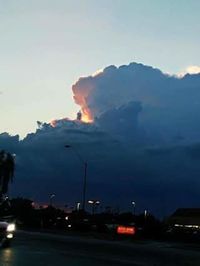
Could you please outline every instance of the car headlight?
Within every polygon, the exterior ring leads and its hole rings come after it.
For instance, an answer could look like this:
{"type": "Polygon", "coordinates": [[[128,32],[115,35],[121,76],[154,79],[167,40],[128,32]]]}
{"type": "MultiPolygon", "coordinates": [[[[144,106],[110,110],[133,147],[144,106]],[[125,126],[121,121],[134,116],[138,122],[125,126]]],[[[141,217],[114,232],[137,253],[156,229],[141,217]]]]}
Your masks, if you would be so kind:
{"type": "Polygon", "coordinates": [[[13,234],[12,233],[8,233],[6,237],[8,238],[6,239],[12,239],[13,238],[13,234]]]}
{"type": "Polygon", "coordinates": [[[15,231],[15,224],[9,224],[7,227],[7,232],[11,232],[15,231]]]}

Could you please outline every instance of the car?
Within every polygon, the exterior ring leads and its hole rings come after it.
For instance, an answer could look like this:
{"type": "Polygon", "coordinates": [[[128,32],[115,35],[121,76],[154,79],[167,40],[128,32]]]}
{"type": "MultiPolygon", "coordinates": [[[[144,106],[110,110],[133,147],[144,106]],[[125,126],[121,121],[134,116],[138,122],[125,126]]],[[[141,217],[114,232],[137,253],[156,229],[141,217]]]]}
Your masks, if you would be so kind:
{"type": "Polygon", "coordinates": [[[12,239],[13,239],[15,231],[16,228],[15,223],[11,222],[3,221],[4,220],[0,221],[0,246],[3,247],[9,246],[12,239]]]}

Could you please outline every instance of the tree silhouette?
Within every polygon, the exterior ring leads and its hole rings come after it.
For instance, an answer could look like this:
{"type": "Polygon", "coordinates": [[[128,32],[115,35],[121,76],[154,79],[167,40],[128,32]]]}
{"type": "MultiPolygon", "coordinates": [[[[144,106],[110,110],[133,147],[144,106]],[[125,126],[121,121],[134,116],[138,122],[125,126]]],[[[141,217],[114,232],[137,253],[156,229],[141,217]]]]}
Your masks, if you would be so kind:
{"type": "Polygon", "coordinates": [[[1,151],[0,152],[0,196],[2,199],[2,196],[8,192],[8,184],[13,181],[14,171],[15,167],[14,158],[11,154],[6,152],[3,150],[1,151]]]}

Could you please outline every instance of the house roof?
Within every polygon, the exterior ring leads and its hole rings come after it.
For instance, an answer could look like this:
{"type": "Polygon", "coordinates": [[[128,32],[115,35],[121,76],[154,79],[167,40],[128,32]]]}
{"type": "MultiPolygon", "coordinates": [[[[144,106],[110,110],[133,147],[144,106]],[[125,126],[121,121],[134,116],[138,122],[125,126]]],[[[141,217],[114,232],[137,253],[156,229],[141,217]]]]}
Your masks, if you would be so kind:
{"type": "Polygon", "coordinates": [[[194,217],[198,218],[196,217],[200,218],[200,208],[179,208],[181,209],[177,209],[171,217],[194,217]]]}

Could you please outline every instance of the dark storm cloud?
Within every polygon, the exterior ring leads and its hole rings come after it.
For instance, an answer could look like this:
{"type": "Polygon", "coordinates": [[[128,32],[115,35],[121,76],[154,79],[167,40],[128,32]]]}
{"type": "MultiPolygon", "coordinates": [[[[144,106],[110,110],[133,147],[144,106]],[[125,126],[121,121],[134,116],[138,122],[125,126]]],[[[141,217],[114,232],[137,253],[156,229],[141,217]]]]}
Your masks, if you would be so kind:
{"type": "MultiPolygon", "coordinates": [[[[188,161],[188,156],[187,151],[189,147],[157,147],[153,148],[137,147],[133,144],[122,142],[97,128],[91,126],[90,130],[84,135],[80,130],[80,125],[77,125],[77,131],[74,135],[74,129],[70,133],[70,128],[67,124],[59,128],[50,128],[39,129],[36,134],[30,134],[22,141],[12,143],[13,152],[17,154],[16,158],[17,162],[17,171],[14,185],[12,190],[14,195],[23,195],[38,200],[48,201],[49,194],[53,192],[57,194],[57,202],[67,203],[81,200],[82,185],[83,177],[83,165],[79,160],[73,150],[64,148],[65,144],[73,145],[88,163],[88,183],[87,192],[88,198],[100,198],[104,205],[108,204],[120,206],[122,209],[128,206],[130,201],[134,198],[138,203],[138,209],[148,208],[157,213],[160,213],[161,205],[160,197],[168,201],[173,202],[174,206],[180,206],[184,196],[189,202],[195,204],[194,197],[198,195],[196,189],[200,182],[198,177],[200,169],[198,162],[192,159],[188,161]]],[[[5,142],[9,142],[7,138],[5,142]]]]}
{"type": "Polygon", "coordinates": [[[14,150],[15,150],[19,143],[19,137],[18,135],[14,136],[9,135],[9,134],[5,132],[0,134],[0,149],[9,150],[7,151],[14,152],[14,150]]]}
{"type": "Polygon", "coordinates": [[[110,110],[106,111],[98,118],[95,121],[98,126],[105,131],[121,140],[130,143],[135,143],[140,144],[140,140],[144,140],[145,138],[144,133],[140,127],[139,124],[138,120],[139,114],[142,110],[142,107],[140,102],[130,102],[124,105],[123,105],[118,108],[108,109],[110,110]]]}
{"type": "Polygon", "coordinates": [[[195,159],[200,160],[200,143],[196,143],[192,145],[185,148],[185,151],[187,155],[193,159],[195,159]]]}

